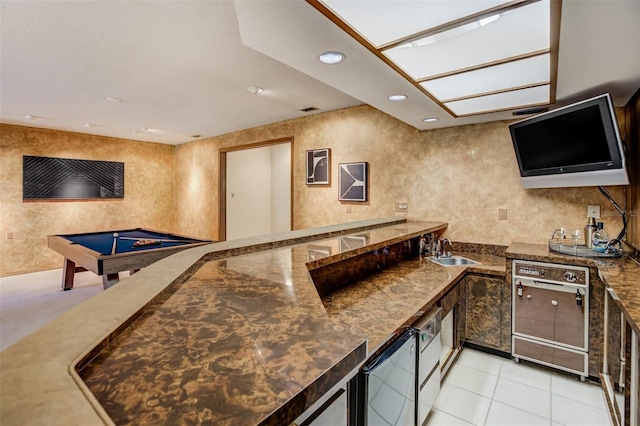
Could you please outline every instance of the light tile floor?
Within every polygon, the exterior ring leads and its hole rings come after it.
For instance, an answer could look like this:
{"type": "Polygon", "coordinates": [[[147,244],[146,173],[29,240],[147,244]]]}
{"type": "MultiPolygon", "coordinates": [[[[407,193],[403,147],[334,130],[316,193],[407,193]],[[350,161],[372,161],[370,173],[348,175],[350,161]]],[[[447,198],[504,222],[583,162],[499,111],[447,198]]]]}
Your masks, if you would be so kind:
{"type": "Polygon", "coordinates": [[[551,426],[610,426],[611,422],[602,390],[598,384],[580,382],[577,377],[570,376],[529,365],[518,364],[511,360],[465,348],[445,378],[433,411],[427,423],[428,426],[466,425],[551,426]]]}

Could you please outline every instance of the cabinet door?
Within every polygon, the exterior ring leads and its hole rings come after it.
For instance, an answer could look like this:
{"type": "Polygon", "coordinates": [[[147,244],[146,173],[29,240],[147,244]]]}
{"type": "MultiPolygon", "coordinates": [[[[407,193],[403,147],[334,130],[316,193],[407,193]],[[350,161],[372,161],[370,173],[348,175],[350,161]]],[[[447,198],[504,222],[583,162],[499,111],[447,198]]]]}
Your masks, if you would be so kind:
{"type": "Polygon", "coordinates": [[[626,329],[626,373],[625,404],[625,425],[632,426],[636,426],[640,424],[640,341],[638,335],[628,323],[626,329]]]}
{"type": "Polygon", "coordinates": [[[604,334],[606,342],[605,364],[606,368],[603,368],[603,372],[607,374],[611,377],[613,383],[617,385],[623,384],[620,379],[621,377],[621,360],[624,356],[624,347],[623,328],[624,318],[616,301],[617,297],[609,291],[605,291],[606,305],[606,322],[603,324],[604,328],[604,334]]]}
{"type": "Polygon", "coordinates": [[[502,316],[502,305],[503,301],[502,294],[503,280],[477,275],[468,275],[466,279],[466,290],[467,294],[466,307],[466,341],[490,348],[501,350],[502,334],[501,330],[502,316]]]}
{"type": "Polygon", "coordinates": [[[438,304],[438,305],[442,310],[442,318],[444,319],[452,311],[454,311],[454,319],[452,323],[453,337],[453,349],[459,349],[464,342],[465,338],[466,322],[466,316],[464,315],[466,303],[466,288],[463,280],[454,286],[446,295],[442,297],[438,304]]]}
{"type": "Polygon", "coordinates": [[[442,317],[444,318],[457,305],[459,301],[460,293],[459,289],[460,285],[455,283],[455,286],[448,291],[440,300],[438,303],[442,310],[442,317]]]}

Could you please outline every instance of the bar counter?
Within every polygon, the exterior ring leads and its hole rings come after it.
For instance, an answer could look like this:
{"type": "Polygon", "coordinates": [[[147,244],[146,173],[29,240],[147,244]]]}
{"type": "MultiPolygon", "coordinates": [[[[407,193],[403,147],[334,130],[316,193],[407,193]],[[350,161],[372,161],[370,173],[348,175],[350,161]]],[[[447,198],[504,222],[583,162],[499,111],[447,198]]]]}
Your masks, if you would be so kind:
{"type": "Polygon", "coordinates": [[[400,218],[386,218],[218,243],[186,250],[156,263],[77,306],[0,353],[0,423],[4,425],[45,424],[73,425],[199,422],[222,424],[287,424],[315,402],[320,396],[367,358],[367,336],[338,330],[330,319],[310,277],[308,267],[318,268],[430,232],[446,229],[446,222],[406,222],[400,218]]]}
{"type": "MultiPolygon", "coordinates": [[[[0,353],[0,425],[48,424],[53,425],[150,424],[289,424],[405,326],[410,325],[461,280],[466,272],[505,277],[505,257],[475,253],[458,253],[481,263],[473,266],[443,267],[423,258],[413,258],[384,266],[390,247],[403,247],[408,241],[428,232],[442,232],[448,224],[439,222],[407,222],[401,218],[386,218],[212,244],[186,250],[158,262],[74,308],[0,353]],[[334,282],[360,261],[379,266],[380,271],[341,288],[323,291],[317,278],[320,271],[328,271],[324,281],[334,282]]],[[[631,260],[617,260],[596,264],[603,280],[617,291],[629,317],[636,318],[638,270],[631,260]]],[[[525,255],[536,261],[550,258],[538,245],[514,245],[507,250],[507,258],[525,255]]]]}

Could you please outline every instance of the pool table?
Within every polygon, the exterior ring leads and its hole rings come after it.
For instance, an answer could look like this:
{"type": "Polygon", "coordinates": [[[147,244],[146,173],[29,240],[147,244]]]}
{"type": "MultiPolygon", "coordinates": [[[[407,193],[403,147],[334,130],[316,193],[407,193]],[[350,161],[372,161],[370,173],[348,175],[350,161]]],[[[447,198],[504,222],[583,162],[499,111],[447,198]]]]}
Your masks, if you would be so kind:
{"type": "Polygon", "coordinates": [[[48,247],[64,256],[62,286],[63,290],[72,290],[75,272],[88,270],[102,276],[104,290],[119,282],[119,272],[129,270],[133,273],[163,258],[182,250],[205,244],[211,243],[212,241],[152,230],[138,228],[134,229],[63,235],[48,235],[48,247]]]}

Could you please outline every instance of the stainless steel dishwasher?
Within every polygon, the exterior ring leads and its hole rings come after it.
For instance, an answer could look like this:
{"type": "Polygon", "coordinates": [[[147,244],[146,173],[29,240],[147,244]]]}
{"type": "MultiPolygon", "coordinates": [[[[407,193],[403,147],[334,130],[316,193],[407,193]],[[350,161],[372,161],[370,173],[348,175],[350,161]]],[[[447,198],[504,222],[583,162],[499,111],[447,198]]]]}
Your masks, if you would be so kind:
{"type": "Polygon", "coordinates": [[[420,318],[413,326],[418,331],[419,350],[418,354],[417,393],[418,397],[417,410],[417,425],[422,426],[426,421],[440,390],[440,360],[441,344],[440,340],[441,318],[441,308],[435,308],[420,318]]]}
{"type": "Polygon", "coordinates": [[[359,424],[379,426],[415,426],[416,412],[416,357],[417,349],[416,330],[412,328],[406,330],[378,355],[367,362],[361,370],[363,381],[364,398],[363,416],[359,424]]]}

